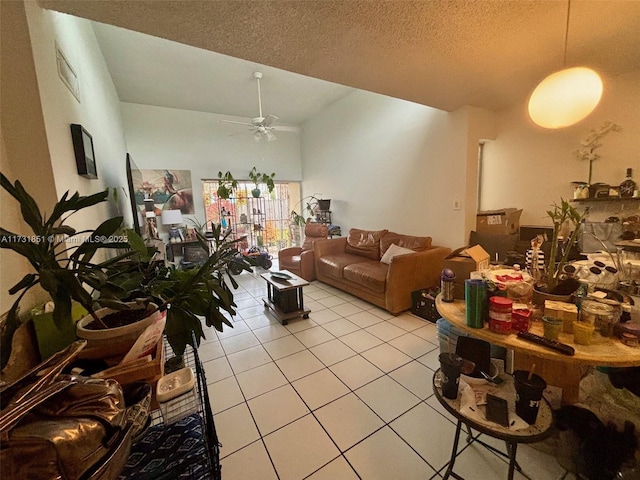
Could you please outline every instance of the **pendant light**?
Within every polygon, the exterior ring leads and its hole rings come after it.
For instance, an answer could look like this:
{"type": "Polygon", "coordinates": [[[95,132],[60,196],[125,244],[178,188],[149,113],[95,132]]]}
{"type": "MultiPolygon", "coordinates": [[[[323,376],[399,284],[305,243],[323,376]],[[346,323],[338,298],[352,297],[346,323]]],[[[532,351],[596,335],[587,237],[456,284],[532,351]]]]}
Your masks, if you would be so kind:
{"type": "Polygon", "coordinates": [[[590,114],[598,104],[601,98],[603,89],[602,81],[599,76],[594,70],[584,67],[566,68],[566,63],[569,23],[571,0],[568,0],[564,50],[564,69],[548,76],[534,90],[529,100],[528,111],[533,122],[544,128],[555,129],[567,127],[580,121],[590,114]]]}

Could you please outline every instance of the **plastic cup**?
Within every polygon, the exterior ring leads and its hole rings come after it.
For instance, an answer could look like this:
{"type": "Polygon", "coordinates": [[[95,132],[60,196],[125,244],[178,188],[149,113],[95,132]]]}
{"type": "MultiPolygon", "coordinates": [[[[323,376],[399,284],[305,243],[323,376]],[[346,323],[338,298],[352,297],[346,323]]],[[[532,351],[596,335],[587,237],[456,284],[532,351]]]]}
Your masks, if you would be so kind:
{"type": "Polygon", "coordinates": [[[445,398],[452,399],[456,399],[458,394],[458,386],[461,370],[464,360],[460,356],[453,353],[441,353],[439,357],[441,368],[441,383],[442,393],[445,398]]]}
{"type": "Polygon", "coordinates": [[[574,343],[582,345],[590,345],[592,341],[593,334],[595,329],[595,325],[583,322],[574,321],[573,325],[574,343]]]}
{"type": "Polygon", "coordinates": [[[542,395],[547,385],[545,381],[540,376],[533,374],[529,380],[529,372],[520,370],[514,372],[515,387],[516,393],[516,413],[526,422],[531,425],[535,424],[542,395]]]}
{"type": "Polygon", "coordinates": [[[544,337],[551,340],[557,340],[561,331],[563,327],[563,320],[547,316],[543,316],[544,337]]]}

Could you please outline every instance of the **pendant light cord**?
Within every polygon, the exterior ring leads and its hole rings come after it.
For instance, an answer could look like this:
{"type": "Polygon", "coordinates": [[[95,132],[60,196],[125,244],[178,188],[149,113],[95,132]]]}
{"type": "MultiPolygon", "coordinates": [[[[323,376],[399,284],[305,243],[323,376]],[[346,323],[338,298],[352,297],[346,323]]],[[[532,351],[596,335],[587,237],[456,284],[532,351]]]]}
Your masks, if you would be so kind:
{"type": "Polygon", "coordinates": [[[565,36],[564,49],[563,68],[566,68],[567,64],[566,59],[567,61],[567,50],[568,42],[569,24],[570,14],[571,4],[571,0],[568,0],[567,5],[567,12],[566,21],[565,36]]]}

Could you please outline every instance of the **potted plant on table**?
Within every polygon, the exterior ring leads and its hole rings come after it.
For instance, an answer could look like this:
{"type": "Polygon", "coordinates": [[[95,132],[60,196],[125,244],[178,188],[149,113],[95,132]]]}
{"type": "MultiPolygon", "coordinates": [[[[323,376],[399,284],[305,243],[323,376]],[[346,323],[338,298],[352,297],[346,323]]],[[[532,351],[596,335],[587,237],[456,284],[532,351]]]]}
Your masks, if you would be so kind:
{"type": "Polygon", "coordinates": [[[313,194],[303,198],[295,205],[290,214],[291,224],[295,226],[302,227],[312,218],[315,213],[315,211],[318,207],[318,194],[313,194]],[[300,213],[296,212],[298,208],[302,209],[300,213]],[[305,211],[307,215],[305,218],[305,211]]]}
{"type": "Polygon", "coordinates": [[[580,228],[584,215],[562,198],[560,204],[553,204],[553,208],[546,213],[553,222],[553,236],[551,240],[550,254],[545,266],[545,270],[542,275],[536,275],[537,265],[536,258],[532,258],[531,266],[536,284],[535,289],[538,293],[542,292],[548,295],[570,295],[578,288],[576,282],[563,282],[559,276],[568,260],[571,248],[575,243],[580,233],[580,228]],[[556,260],[559,255],[560,259],[556,260]]]}
{"type": "Polygon", "coordinates": [[[260,197],[261,193],[259,186],[260,182],[266,185],[269,193],[273,191],[275,187],[274,178],[276,173],[272,173],[269,175],[265,173],[258,172],[255,165],[249,173],[249,177],[254,183],[255,187],[252,191],[252,195],[256,198],[260,197]]]}

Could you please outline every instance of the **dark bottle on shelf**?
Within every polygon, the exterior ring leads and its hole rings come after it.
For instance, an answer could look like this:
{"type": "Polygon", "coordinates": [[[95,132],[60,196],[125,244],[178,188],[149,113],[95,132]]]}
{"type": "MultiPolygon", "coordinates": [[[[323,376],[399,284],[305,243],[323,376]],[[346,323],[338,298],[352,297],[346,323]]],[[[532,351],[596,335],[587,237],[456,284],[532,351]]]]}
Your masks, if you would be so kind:
{"type": "Polygon", "coordinates": [[[635,191],[637,187],[636,182],[632,178],[632,168],[627,168],[626,179],[620,184],[619,189],[619,193],[620,197],[628,198],[633,197],[635,191]]]}

